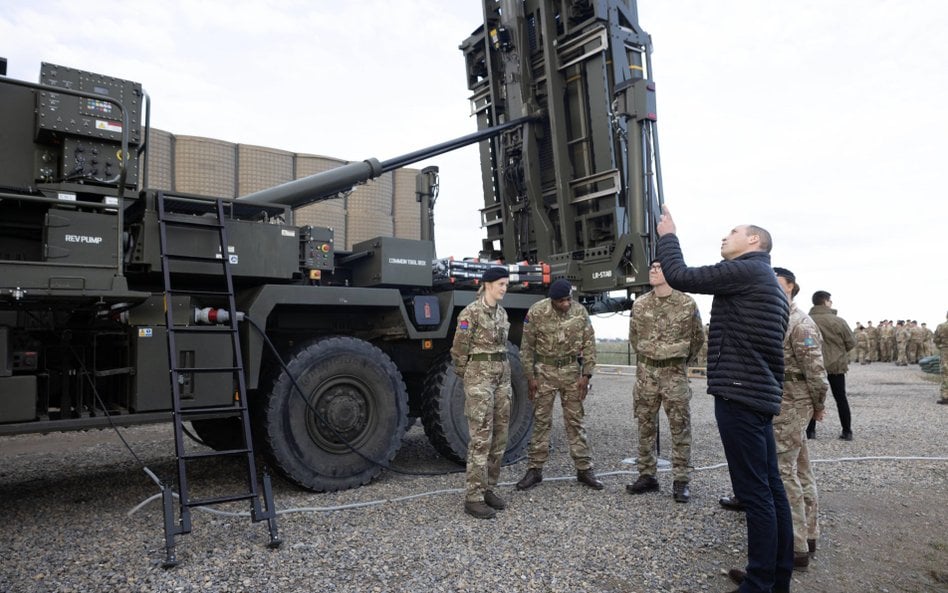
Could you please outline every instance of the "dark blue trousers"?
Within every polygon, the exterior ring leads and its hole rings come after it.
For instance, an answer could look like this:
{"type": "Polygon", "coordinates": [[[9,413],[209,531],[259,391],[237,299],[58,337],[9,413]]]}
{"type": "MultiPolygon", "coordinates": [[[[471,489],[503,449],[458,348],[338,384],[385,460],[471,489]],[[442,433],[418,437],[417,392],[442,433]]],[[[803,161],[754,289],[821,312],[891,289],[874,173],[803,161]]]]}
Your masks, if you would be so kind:
{"type": "Polygon", "coordinates": [[[748,559],[746,578],[739,590],[743,593],[766,593],[788,591],[793,568],[793,537],[791,511],[778,469],[771,415],[755,411],[731,400],[715,396],[715,415],[731,477],[733,492],[744,505],[747,525],[748,559]]]}

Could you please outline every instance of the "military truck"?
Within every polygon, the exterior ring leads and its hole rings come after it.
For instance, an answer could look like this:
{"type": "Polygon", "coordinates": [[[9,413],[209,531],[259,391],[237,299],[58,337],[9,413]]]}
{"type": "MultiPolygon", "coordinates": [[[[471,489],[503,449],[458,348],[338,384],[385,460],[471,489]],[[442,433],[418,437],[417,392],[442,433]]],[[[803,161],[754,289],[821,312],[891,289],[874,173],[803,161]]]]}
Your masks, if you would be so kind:
{"type": "MultiPolygon", "coordinates": [[[[37,84],[0,76],[0,387],[0,435],[94,429],[171,421],[221,453],[261,449],[282,476],[304,488],[328,492],[367,484],[395,456],[411,418],[420,417],[432,445],[447,458],[463,463],[467,440],[462,387],[448,356],[458,312],[476,298],[477,279],[490,264],[510,266],[513,283],[503,304],[512,322],[508,352],[513,372],[513,403],[507,459],[519,457],[528,441],[532,417],[517,349],[525,310],[543,296],[549,279],[568,278],[591,312],[618,310],[645,287],[661,190],[650,38],[638,25],[635,1],[484,0],[484,22],[461,44],[477,131],[466,137],[385,161],[369,159],[235,199],[181,194],[149,187],[145,155],[149,148],[148,98],[139,83],[44,62],[37,84]],[[332,228],[294,225],[294,208],[331,198],[386,172],[474,142],[480,146],[484,203],[481,212],[485,238],[472,259],[436,259],[432,241],[380,237],[342,249],[335,245],[332,228]]],[[[428,168],[418,182],[419,206],[428,217],[437,178],[428,168]]],[[[178,458],[189,456],[177,431],[178,458]]]]}

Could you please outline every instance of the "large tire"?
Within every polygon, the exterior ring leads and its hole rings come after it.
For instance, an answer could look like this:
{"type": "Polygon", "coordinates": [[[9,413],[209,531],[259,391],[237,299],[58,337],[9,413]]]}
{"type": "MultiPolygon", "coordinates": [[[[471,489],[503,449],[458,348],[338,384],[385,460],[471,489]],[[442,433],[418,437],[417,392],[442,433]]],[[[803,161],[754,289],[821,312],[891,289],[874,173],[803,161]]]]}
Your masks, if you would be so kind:
{"type": "MultiPolygon", "coordinates": [[[[465,399],[462,380],[456,375],[450,356],[443,356],[428,374],[425,384],[422,419],[426,435],[434,448],[446,458],[460,464],[465,464],[469,439],[468,425],[464,412],[465,399]]],[[[528,397],[528,387],[519,356],[519,350],[515,345],[508,343],[508,358],[511,368],[512,393],[510,421],[507,446],[504,457],[504,463],[510,463],[520,458],[528,445],[533,423],[533,409],[528,397]]]]}
{"type": "Polygon", "coordinates": [[[407,418],[407,393],[399,371],[390,358],[376,347],[364,341],[346,337],[333,337],[310,344],[297,353],[287,366],[303,393],[302,398],[285,370],[276,377],[263,406],[261,426],[267,453],[281,474],[296,484],[314,491],[334,491],[358,487],[371,481],[395,456],[406,430],[407,418]]]}

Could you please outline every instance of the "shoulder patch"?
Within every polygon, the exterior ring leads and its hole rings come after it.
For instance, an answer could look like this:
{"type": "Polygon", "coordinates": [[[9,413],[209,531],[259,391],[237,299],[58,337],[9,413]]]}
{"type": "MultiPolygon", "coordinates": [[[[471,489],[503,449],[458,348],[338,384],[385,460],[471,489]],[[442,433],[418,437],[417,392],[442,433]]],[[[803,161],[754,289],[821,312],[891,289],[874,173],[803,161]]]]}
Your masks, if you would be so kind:
{"type": "Polygon", "coordinates": [[[815,339],[811,336],[806,336],[803,341],[803,345],[808,348],[812,348],[816,346],[817,344],[815,339]]]}
{"type": "Polygon", "coordinates": [[[469,322],[466,320],[460,320],[458,324],[458,330],[463,331],[467,331],[469,328],[469,322]]]}
{"type": "Polygon", "coordinates": [[[524,321],[525,324],[530,322],[529,315],[529,313],[525,316],[524,321]]]}

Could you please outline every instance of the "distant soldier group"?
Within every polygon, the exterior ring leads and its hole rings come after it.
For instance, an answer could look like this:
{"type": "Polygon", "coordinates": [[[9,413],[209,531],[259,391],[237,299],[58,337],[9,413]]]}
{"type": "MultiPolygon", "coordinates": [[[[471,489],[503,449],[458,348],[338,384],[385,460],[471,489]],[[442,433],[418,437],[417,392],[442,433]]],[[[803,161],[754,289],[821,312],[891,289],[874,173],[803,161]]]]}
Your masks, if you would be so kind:
{"type": "Polygon", "coordinates": [[[869,320],[865,326],[858,322],[855,331],[857,343],[856,356],[857,362],[866,365],[875,362],[886,362],[895,363],[897,367],[917,363],[921,359],[938,353],[934,340],[934,334],[925,323],[918,324],[916,320],[882,320],[876,328],[869,320]]]}
{"type": "MultiPolygon", "coordinates": [[[[937,326],[936,330],[933,333],[933,342],[938,348],[940,352],[940,365],[941,379],[939,404],[948,404],[948,320],[937,326]]],[[[948,319],[948,313],[945,318],[948,319]]]]}

